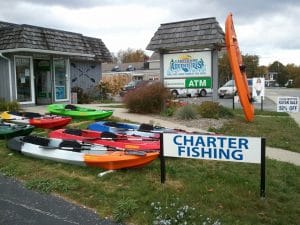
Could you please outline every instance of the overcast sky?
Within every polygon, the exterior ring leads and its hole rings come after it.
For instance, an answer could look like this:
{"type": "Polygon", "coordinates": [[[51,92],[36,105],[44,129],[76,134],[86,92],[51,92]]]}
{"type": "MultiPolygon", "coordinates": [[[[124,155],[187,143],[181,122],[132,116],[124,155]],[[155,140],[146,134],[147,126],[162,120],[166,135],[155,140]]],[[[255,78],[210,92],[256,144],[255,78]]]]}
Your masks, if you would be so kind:
{"type": "Polygon", "coordinates": [[[294,63],[300,67],[300,0],[253,0],[249,1],[223,0],[174,0],[170,1],[152,0],[9,0],[0,0],[0,20],[20,24],[27,24],[76,32],[88,36],[101,38],[110,51],[116,53],[121,49],[131,48],[144,50],[161,23],[173,22],[192,19],[215,17],[223,29],[228,12],[232,12],[240,48],[243,54],[254,54],[259,56],[261,65],[267,65],[277,60],[284,64],[294,63]]]}

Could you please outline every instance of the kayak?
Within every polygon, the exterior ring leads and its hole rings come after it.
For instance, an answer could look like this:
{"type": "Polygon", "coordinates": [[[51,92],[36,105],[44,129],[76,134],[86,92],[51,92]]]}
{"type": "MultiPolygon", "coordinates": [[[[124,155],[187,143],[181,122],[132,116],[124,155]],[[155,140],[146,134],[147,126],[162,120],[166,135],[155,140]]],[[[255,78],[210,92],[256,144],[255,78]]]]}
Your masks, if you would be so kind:
{"type": "Polygon", "coordinates": [[[244,113],[245,119],[248,121],[253,121],[254,117],[254,107],[252,103],[252,98],[249,90],[245,68],[239,47],[237,38],[232,18],[231,12],[227,17],[225,25],[225,38],[226,46],[229,58],[230,65],[234,76],[235,83],[239,97],[244,113]]]}
{"type": "Polygon", "coordinates": [[[31,133],[33,131],[34,127],[35,126],[27,125],[21,125],[9,123],[4,122],[0,122],[0,138],[3,139],[11,138],[17,136],[27,135],[31,133]]]}
{"type": "Polygon", "coordinates": [[[160,133],[165,132],[170,132],[173,130],[165,128],[151,125],[152,124],[138,124],[121,122],[103,121],[99,121],[94,123],[93,123],[88,126],[88,129],[91,130],[103,132],[111,132],[116,134],[120,134],[133,135],[145,137],[158,138],[160,137],[160,133]]]}
{"type": "Polygon", "coordinates": [[[72,119],[71,117],[67,117],[52,115],[42,115],[38,113],[30,112],[14,112],[4,111],[0,116],[3,120],[9,121],[17,124],[30,125],[40,128],[51,129],[61,128],[65,126],[69,123],[70,123],[72,119]]]}
{"type": "Polygon", "coordinates": [[[147,151],[160,151],[160,144],[159,140],[150,138],[146,138],[133,136],[128,135],[116,134],[108,132],[101,132],[88,130],[72,129],[57,129],[59,130],[54,130],[49,133],[48,137],[52,138],[56,138],[68,140],[76,140],[90,143],[103,145],[108,147],[112,147],[122,149],[142,150],[147,151]]]}
{"type": "Polygon", "coordinates": [[[69,116],[73,118],[91,120],[98,120],[103,119],[109,117],[113,114],[113,110],[97,110],[73,105],[57,104],[50,104],[52,105],[48,105],[48,111],[53,114],[60,115],[69,116]]]}
{"type": "Polygon", "coordinates": [[[10,149],[31,157],[50,160],[84,166],[88,166],[102,168],[108,170],[115,170],[119,169],[141,167],[147,165],[158,157],[160,153],[156,152],[148,153],[140,151],[121,151],[116,149],[112,149],[99,145],[85,144],[75,141],[57,139],[32,136],[20,136],[7,140],[7,147],[10,149]]]}

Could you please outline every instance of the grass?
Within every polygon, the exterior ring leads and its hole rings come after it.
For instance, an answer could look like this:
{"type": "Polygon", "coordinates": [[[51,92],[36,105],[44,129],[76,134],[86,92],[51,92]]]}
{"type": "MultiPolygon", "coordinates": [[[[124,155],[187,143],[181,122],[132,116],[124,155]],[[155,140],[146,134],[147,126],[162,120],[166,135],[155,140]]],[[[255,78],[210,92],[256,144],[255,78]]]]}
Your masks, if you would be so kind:
{"type": "Polygon", "coordinates": [[[290,150],[296,152],[300,152],[300,128],[296,122],[286,113],[282,113],[263,111],[256,111],[255,113],[256,115],[254,121],[250,123],[245,121],[243,114],[240,110],[233,111],[235,115],[234,119],[229,120],[222,128],[218,129],[211,129],[211,131],[218,133],[227,135],[231,135],[261,137],[265,137],[267,146],[285,149],[290,150]]]}
{"type": "MultiPolygon", "coordinates": [[[[300,218],[300,168],[291,164],[270,160],[266,161],[266,199],[259,198],[260,165],[186,159],[166,159],[167,180],[164,184],[160,184],[160,164],[158,160],[143,168],[127,170],[121,170],[102,177],[96,176],[102,169],[75,166],[44,160],[34,159],[8,150],[5,146],[5,140],[0,140],[0,172],[4,175],[17,178],[23,181],[26,187],[45,193],[57,193],[65,198],[96,210],[101,217],[108,217],[113,220],[130,224],[239,224],[244,225],[251,224],[299,224],[300,218]]],[[[279,146],[283,140],[289,140],[283,146],[296,150],[300,146],[296,139],[299,135],[299,131],[296,127],[294,121],[284,114],[270,113],[263,112],[256,116],[254,123],[245,123],[240,111],[235,111],[235,117],[219,131],[225,134],[241,136],[266,136],[268,145],[279,146]]],[[[81,121],[75,121],[69,126],[83,128],[91,122],[81,121]]],[[[42,135],[47,135],[45,131],[41,129],[34,131],[42,135]]]]}

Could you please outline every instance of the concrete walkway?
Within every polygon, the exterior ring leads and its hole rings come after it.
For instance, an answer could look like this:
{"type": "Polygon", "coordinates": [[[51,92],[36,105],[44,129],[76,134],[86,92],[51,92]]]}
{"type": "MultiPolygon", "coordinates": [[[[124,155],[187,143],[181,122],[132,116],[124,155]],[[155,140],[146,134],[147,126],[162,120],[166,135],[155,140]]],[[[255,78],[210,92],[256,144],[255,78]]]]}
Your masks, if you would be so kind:
{"type": "MultiPolygon", "coordinates": [[[[113,116],[117,117],[135,122],[140,123],[148,123],[166,127],[170,128],[174,128],[181,129],[189,131],[194,131],[206,133],[210,133],[208,131],[186,126],[172,122],[152,117],[147,115],[143,115],[131,113],[128,113],[127,109],[123,108],[107,108],[105,104],[85,104],[87,105],[82,104],[81,106],[90,108],[99,109],[110,109],[114,110],[113,116]]],[[[271,159],[291,163],[295,165],[300,166],[300,153],[293,152],[277,148],[267,147],[266,150],[266,156],[271,159]]],[[[33,107],[29,107],[25,109],[27,111],[43,113],[46,113],[47,111],[45,106],[37,106],[33,107]]],[[[300,113],[294,113],[290,116],[295,119],[299,126],[300,122],[300,113]]],[[[107,105],[112,105],[111,103],[107,105]]]]}

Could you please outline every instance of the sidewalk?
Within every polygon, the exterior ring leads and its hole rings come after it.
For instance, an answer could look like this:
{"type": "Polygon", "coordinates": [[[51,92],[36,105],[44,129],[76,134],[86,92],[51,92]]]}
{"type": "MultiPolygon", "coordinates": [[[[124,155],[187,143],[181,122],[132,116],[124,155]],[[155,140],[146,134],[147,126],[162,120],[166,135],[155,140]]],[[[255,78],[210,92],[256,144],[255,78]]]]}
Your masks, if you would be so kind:
{"type": "MultiPolygon", "coordinates": [[[[97,109],[110,109],[114,110],[113,116],[128,120],[139,123],[149,123],[158,125],[171,128],[183,129],[183,130],[200,132],[205,133],[210,133],[207,131],[203,130],[174,123],[174,122],[167,121],[149,116],[131,113],[128,113],[127,109],[123,108],[112,108],[102,107],[106,104],[84,104],[80,106],[97,109]]],[[[266,156],[271,159],[291,163],[295,165],[300,166],[300,153],[293,152],[281,149],[269,147],[266,147],[266,156]]],[[[45,106],[36,106],[34,107],[30,107],[26,108],[26,111],[37,112],[42,113],[46,113],[47,111],[45,106]]],[[[296,114],[295,113],[290,116],[298,123],[300,127],[300,113],[296,114]]],[[[112,105],[111,103],[107,105],[112,105]]]]}

